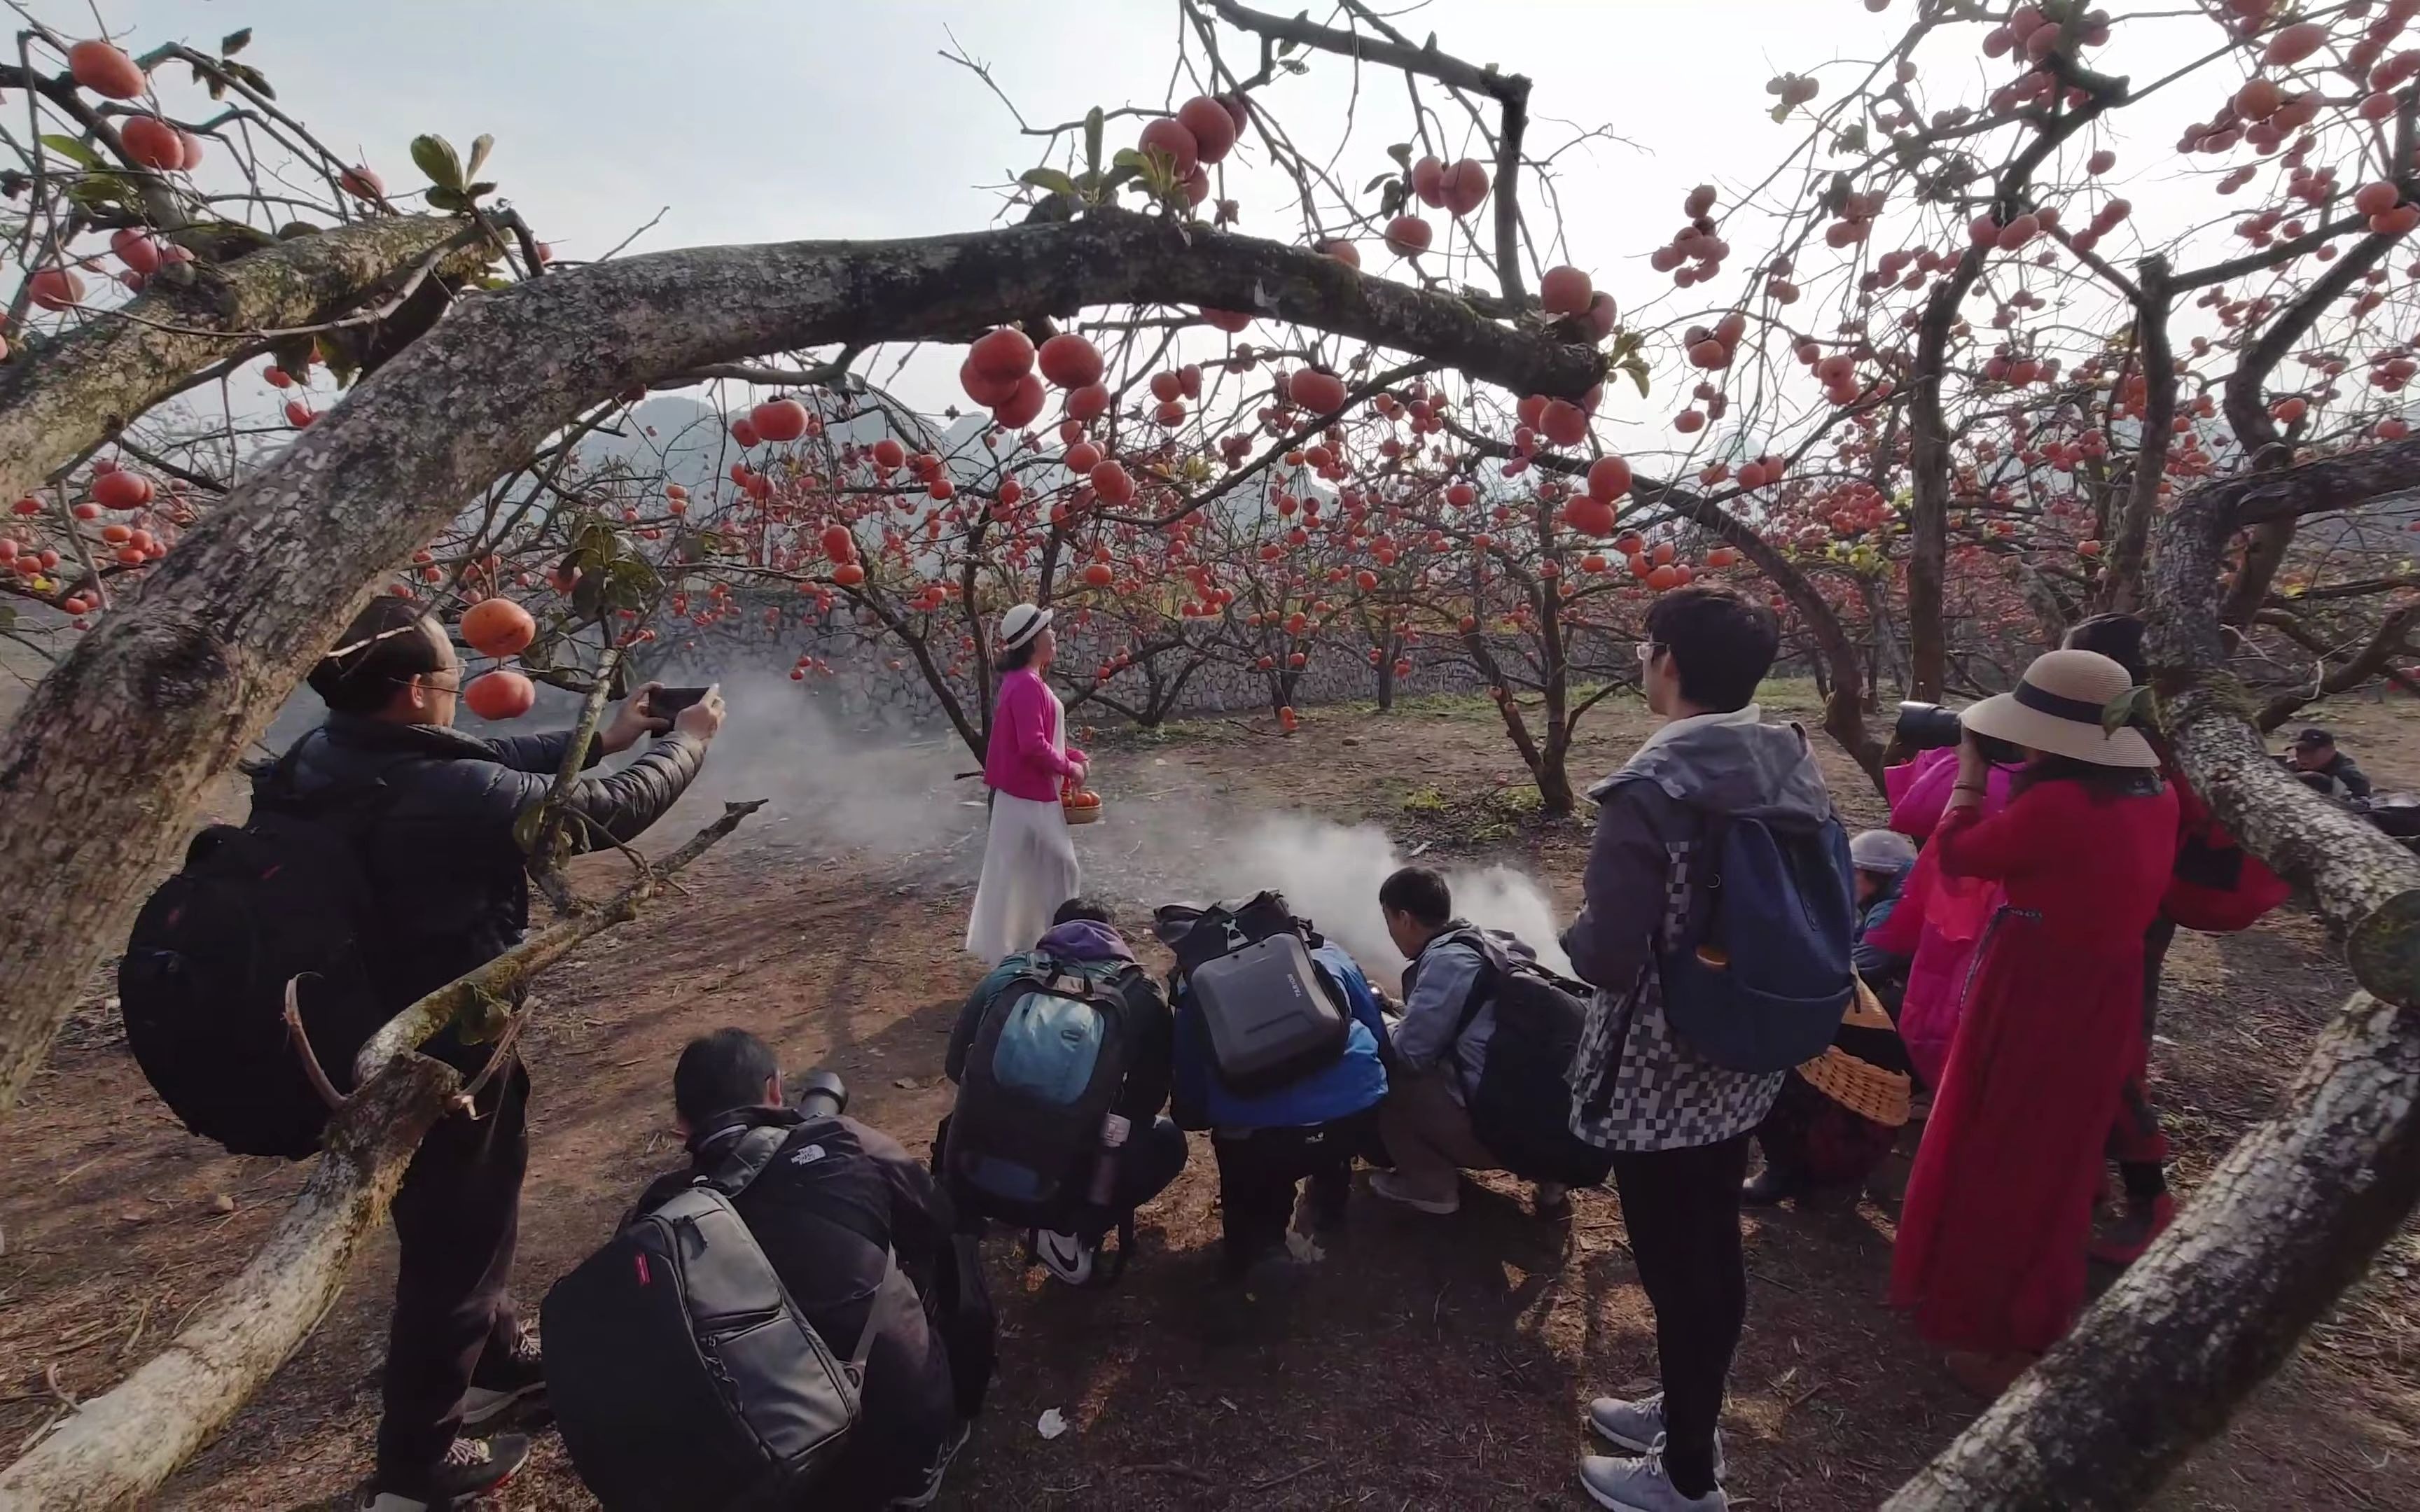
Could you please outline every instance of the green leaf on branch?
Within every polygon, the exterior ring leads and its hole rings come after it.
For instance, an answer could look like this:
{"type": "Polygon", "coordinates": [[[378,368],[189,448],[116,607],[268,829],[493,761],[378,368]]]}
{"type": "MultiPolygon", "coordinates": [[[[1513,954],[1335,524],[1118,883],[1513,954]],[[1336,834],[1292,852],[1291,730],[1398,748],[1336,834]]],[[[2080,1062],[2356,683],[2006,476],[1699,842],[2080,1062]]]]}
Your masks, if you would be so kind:
{"type": "Polygon", "coordinates": [[[1632,378],[1642,398],[1648,396],[1650,392],[1650,377],[1648,365],[1641,357],[1634,355],[1621,360],[1618,364],[1621,370],[1632,378]]]}
{"type": "Polygon", "coordinates": [[[92,147],[76,138],[57,133],[45,133],[39,138],[44,147],[87,169],[97,170],[103,167],[103,161],[92,147]]]}
{"type": "MultiPolygon", "coordinates": [[[[277,95],[263,73],[251,66],[229,61],[222,65],[225,74],[236,79],[265,99],[275,100],[277,95]]],[[[220,98],[214,85],[213,98],[220,98]]]]}
{"type": "Polygon", "coordinates": [[[1084,124],[1087,167],[1096,175],[1100,167],[1106,116],[1100,107],[1094,106],[1087,114],[1084,124]]]}
{"type": "Polygon", "coordinates": [[[226,35],[220,43],[221,57],[231,57],[244,49],[252,39],[252,28],[246,27],[226,35]]]}
{"type": "Polygon", "coordinates": [[[459,213],[466,213],[472,208],[472,202],[466,194],[458,190],[440,187],[427,191],[427,198],[432,207],[459,213]]]}
{"type": "Polygon", "coordinates": [[[496,138],[490,133],[483,133],[474,139],[469,160],[464,169],[465,177],[475,178],[485,162],[491,153],[496,138]]]}
{"type": "Polygon", "coordinates": [[[413,162],[437,188],[460,193],[468,183],[458,154],[446,138],[431,133],[414,137],[410,150],[413,162]]]}
{"type": "Polygon", "coordinates": [[[1067,175],[1054,168],[1039,166],[1025,171],[1019,177],[1020,183],[1056,193],[1077,193],[1077,185],[1067,175]]]}
{"type": "Polygon", "coordinates": [[[1392,144],[1386,149],[1388,155],[1404,168],[1409,169],[1411,149],[1408,143],[1392,144]]]}
{"type": "Polygon", "coordinates": [[[2133,722],[2151,723],[2155,720],[2157,710],[2156,697],[2149,687],[2133,687],[2111,699],[2102,708],[2101,721],[2104,734],[2113,734],[2133,722]]]}
{"type": "Polygon", "coordinates": [[[131,180],[112,173],[95,173],[80,177],[69,189],[69,196],[77,205],[96,210],[131,206],[139,203],[139,190],[131,180]]]}
{"type": "Polygon", "coordinates": [[[1367,194],[1377,191],[1387,184],[1396,181],[1397,176],[1392,173],[1380,173],[1366,184],[1363,193],[1367,194]]]}

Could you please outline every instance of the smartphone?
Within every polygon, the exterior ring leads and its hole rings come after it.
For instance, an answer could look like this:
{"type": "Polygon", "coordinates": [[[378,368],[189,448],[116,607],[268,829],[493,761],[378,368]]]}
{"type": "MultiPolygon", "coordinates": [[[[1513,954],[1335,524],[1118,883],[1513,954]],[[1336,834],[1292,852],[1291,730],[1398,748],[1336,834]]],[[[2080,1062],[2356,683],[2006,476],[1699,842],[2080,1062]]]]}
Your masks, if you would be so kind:
{"type": "Polygon", "coordinates": [[[669,719],[683,710],[700,702],[710,689],[705,687],[659,687],[647,694],[647,708],[651,717],[669,719]]]}

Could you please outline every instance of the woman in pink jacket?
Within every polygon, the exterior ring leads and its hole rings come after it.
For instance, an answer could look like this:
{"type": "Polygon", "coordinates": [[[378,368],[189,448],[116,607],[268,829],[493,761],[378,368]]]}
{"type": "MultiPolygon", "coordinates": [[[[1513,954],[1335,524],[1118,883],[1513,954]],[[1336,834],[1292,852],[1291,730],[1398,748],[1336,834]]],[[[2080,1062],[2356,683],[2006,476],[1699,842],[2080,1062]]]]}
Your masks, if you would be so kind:
{"type": "Polygon", "coordinates": [[[1081,783],[1089,765],[1085,753],[1065,745],[1063,707],[1043,677],[1056,655],[1050,611],[1026,603],[1009,609],[999,625],[997,668],[1001,673],[985,757],[985,779],[992,793],[989,829],[983,869],[965,943],[968,950],[990,964],[1034,946],[1060,905],[1078,892],[1079,870],[1060,798],[1065,782],[1081,783]]]}
{"type": "MultiPolygon", "coordinates": [[[[1929,842],[1951,796],[1958,767],[1956,748],[1925,751],[1907,764],[1885,771],[1892,829],[1924,845],[1897,908],[1872,938],[1878,949],[1912,959],[1898,1026],[1919,1080],[1927,1087],[1937,1086],[1946,1069],[1963,1003],[1973,956],[1985,926],[2001,901],[1999,883],[1987,878],[1946,876],[1929,842]]],[[[1980,810],[1985,818],[1997,812],[2010,801],[2010,771],[1994,766],[1980,810]]]]}

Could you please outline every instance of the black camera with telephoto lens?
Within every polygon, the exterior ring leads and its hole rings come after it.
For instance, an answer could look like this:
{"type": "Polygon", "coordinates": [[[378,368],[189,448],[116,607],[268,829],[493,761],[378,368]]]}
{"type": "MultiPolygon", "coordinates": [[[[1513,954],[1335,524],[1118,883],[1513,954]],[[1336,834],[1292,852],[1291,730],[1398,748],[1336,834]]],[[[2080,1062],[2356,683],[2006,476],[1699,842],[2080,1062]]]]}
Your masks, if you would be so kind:
{"type": "Polygon", "coordinates": [[[1963,734],[1962,723],[1957,712],[1928,702],[1901,702],[1894,733],[1898,745],[1904,749],[1916,751],[1951,748],[1960,744],[1963,734]]]}
{"type": "Polygon", "coordinates": [[[843,1080],[836,1072],[820,1069],[807,1072],[798,1086],[794,1104],[799,1113],[810,1119],[837,1117],[844,1113],[848,1100],[848,1094],[843,1080]]]}

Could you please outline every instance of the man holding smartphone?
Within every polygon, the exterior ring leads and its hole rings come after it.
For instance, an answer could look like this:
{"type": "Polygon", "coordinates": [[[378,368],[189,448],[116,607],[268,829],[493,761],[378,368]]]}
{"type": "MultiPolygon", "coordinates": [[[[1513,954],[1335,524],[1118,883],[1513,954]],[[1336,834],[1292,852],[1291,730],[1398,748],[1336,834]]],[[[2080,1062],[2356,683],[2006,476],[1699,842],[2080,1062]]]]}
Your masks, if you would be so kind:
{"type": "MultiPolygon", "coordinates": [[[[255,777],[255,810],[287,810],[341,830],[353,843],[374,903],[360,950],[387,1017],[518,945],[528,929],[528,880],[516,824],[551,791],[572,733],[481,738],[453,728],[463,668],[445,629],[421,606],[381,595],[361,612],[307,679],[330,707],[329,718],[255,777]]],[[[392,1203],[400,1256],[369,1512],[424,1512],[489,1489],[517,1470],[529,1450],[521,1436],[469,1437],[544,1389],[536,1341],[520,1331],[509,1289],[526,1150],[527,1072],[517,1062],[489,1081],[472,1111],[443,1118],[423,1140],[392,1203]]],[[[653,684],[628,700],[596,733],[586,762],[654,740],[644,752],[611,774],[582,776],[570,789],[569,843],[580,851],[633,840],[663,815],[695,779],[722,720],[722,699],[713,688],[668,719],[649,705],[653,684]]],[[[447,1029],[421,1048],[471,1077],[492,1053],[447,1029]]]]}

